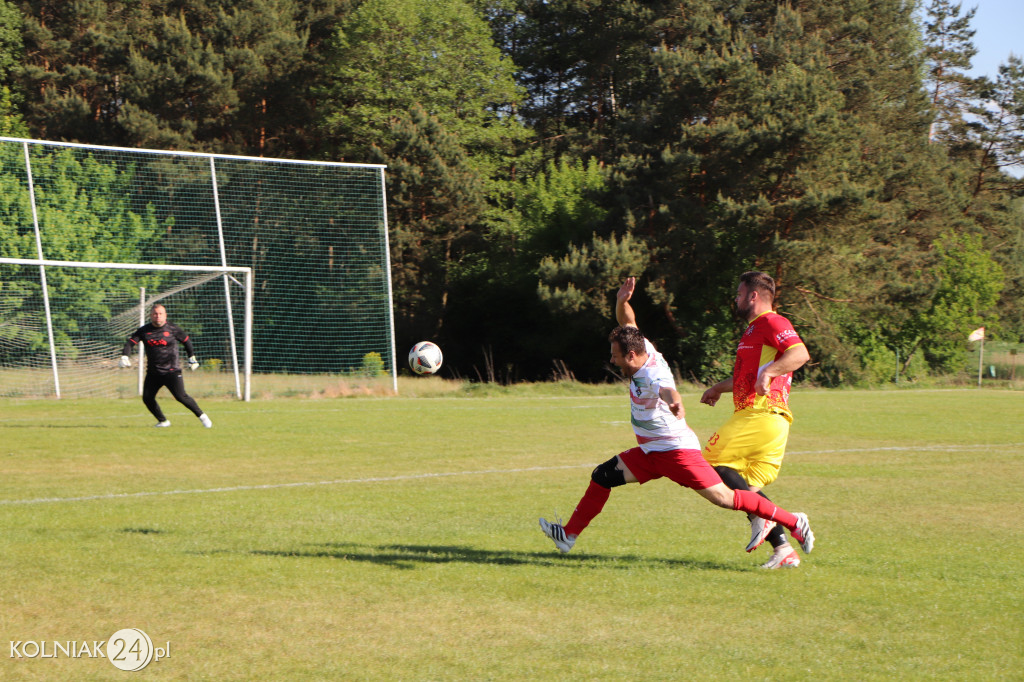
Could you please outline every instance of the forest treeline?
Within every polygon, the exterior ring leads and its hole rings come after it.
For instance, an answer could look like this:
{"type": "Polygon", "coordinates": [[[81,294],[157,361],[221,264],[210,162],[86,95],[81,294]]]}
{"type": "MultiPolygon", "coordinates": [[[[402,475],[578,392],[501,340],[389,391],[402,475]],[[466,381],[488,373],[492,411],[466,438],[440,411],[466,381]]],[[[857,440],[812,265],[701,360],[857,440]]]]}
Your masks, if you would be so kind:
{"type": "Polygon", "coordinates": [[[685,378],[709,382],[727,373],[741,326],[729,310],[739,273],[765,269],[779,282],[778,304],[809,345],[813,360],[802,377],[828,385],[888,380],[899,362],[902,378],[961,370],[969,331],[984,325],[996,338],[1024,341],[1024,61],[1011,55],[991,77],[969,78],[973,12],[949,0],[929,0],[921,9],[904,0],[843,0],[781,3],[776,0],[311,0],[118,0],[91,2],[0,0],[0,134],[127,147],[387,164],[389,232],[399,350],[425,338],[442,344],[450,371],[469,378],[519,380],[571,373],[580,379],[605,379],[614,292],[625,275],[640,277],[636,305],[641,326],[685,378]]]}

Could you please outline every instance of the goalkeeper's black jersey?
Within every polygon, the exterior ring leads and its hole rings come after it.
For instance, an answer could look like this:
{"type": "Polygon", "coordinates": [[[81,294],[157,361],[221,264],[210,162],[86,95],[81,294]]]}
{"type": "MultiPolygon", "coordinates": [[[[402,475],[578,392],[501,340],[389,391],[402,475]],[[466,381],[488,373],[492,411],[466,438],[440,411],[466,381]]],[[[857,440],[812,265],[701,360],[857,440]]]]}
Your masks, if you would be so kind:
{"type": "Polygon", "coordinates": [[[167,373],[180,370],[181,366],[179,355],[179,343],[185,347],[186,357],[194,354],[189,336],[178,327],[170,323],[166,323],[160,327],[154,327],[151,323],[147,323],[136,331],[126,342],[121,355],[129,355],[138,343],[143,342],[147,361],[147,371],[156,371],[162,373],[167,373]]]}

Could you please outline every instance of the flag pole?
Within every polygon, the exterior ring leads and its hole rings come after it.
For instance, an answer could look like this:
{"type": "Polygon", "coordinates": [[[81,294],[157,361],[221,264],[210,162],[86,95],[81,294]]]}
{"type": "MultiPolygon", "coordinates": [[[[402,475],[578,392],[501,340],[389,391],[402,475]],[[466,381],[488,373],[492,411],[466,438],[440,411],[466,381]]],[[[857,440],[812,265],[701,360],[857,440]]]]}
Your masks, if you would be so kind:
{"type": "Polygon", "coordinates": [[[979,354],[978,385],[979,389],[982,384],[983,361],[984,349],[985,327],[981,327],[971,332],[968,336],[968,341],[980,341],[979,354]]]}
{"type": "Polygon", "coordinates": [[[979,351],[979,359],[978,382],[978,387],[980,388],[982,384],[982,371],[983,365],[984,343],[984,336],[982,336],[980,340],[981,343],[979,351]]]}

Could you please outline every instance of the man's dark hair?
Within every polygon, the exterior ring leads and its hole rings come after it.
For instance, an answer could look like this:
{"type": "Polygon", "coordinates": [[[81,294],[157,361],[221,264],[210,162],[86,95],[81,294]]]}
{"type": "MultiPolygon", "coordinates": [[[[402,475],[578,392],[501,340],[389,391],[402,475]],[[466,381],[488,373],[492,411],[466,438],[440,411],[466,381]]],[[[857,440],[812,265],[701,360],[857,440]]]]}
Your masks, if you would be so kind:
{"type": "Polygon", "coordinates": [[[644,337],[637,327],[629,325],[622,325],[613,329],[609,336],[609,342],[618,344],[623,355],[627,354],[631,351],[639,355],[645,352],[644,337]]]}
{"type": "Polygon", "coordinates": [[[746,284],[748,289],[757,291],[769,299],[769,303],[774,303],[776,289],[774,280],[771,276],[764,272],[758,271],[750,271],[743,273],[740,277],[740,282],[746,284]]]}

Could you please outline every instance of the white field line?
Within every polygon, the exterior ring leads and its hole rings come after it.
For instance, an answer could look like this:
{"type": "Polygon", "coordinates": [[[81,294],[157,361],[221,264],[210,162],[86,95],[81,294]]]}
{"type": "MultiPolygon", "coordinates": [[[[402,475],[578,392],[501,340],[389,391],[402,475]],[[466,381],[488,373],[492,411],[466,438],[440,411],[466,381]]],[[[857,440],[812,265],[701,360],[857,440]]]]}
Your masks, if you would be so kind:
{"type": "Polygon", "coordinates": [[[921,451],[925,452],[944,451],[954,451],[1024,447],[1024,443],[1005,443],[1001,444],[946,445],[912,446],[914,447],[902,446],[859,448],[823,450],[795,451],[787,451],[786,455],[802,455],[846,453],[884,452],[893,451],[921,451]]]}
{"type": "Polygon", "coordinates": [[[533,467],[527,468],[414,474],[388,477],[372,477],[353,479],[342,479],[224,487],[201,489],[161,491],[148,491],[72,497],[38,498],[19,500],[0,500],[0,506],[26,505],[50,503],[92,501],[156,496],[204,494],[255,490],[267,490],[298,487],[306,487],[351,484],[404,481],[448,477],[516,473],[592,467],[597,465],[570,465],[546,467],[533,467]]]}
{"type": "MultiPolygon", "coordinates": [[[[536,472],[588,468],[593,468],[596,463],[587,464],[449,472],[433,472],[395,476],[296,482],[165,491],[147,491],[71,497],[36,498],[15,500],[0,500],[0,506],[32,505],[54,503],[80,502],[177,495],[194,495],[259,490],[270,490],[290,488],[421,480],[436,478],[536,472]]],[[[914,447],[880,447],[801,451],[795,451],[787,454],[796,455],[905,451],[955,451],[994,448],[1012,448],[1024,446],[1024,443],[994,445],[983,444],[975,445],[938,445],[914,447]]]]}

